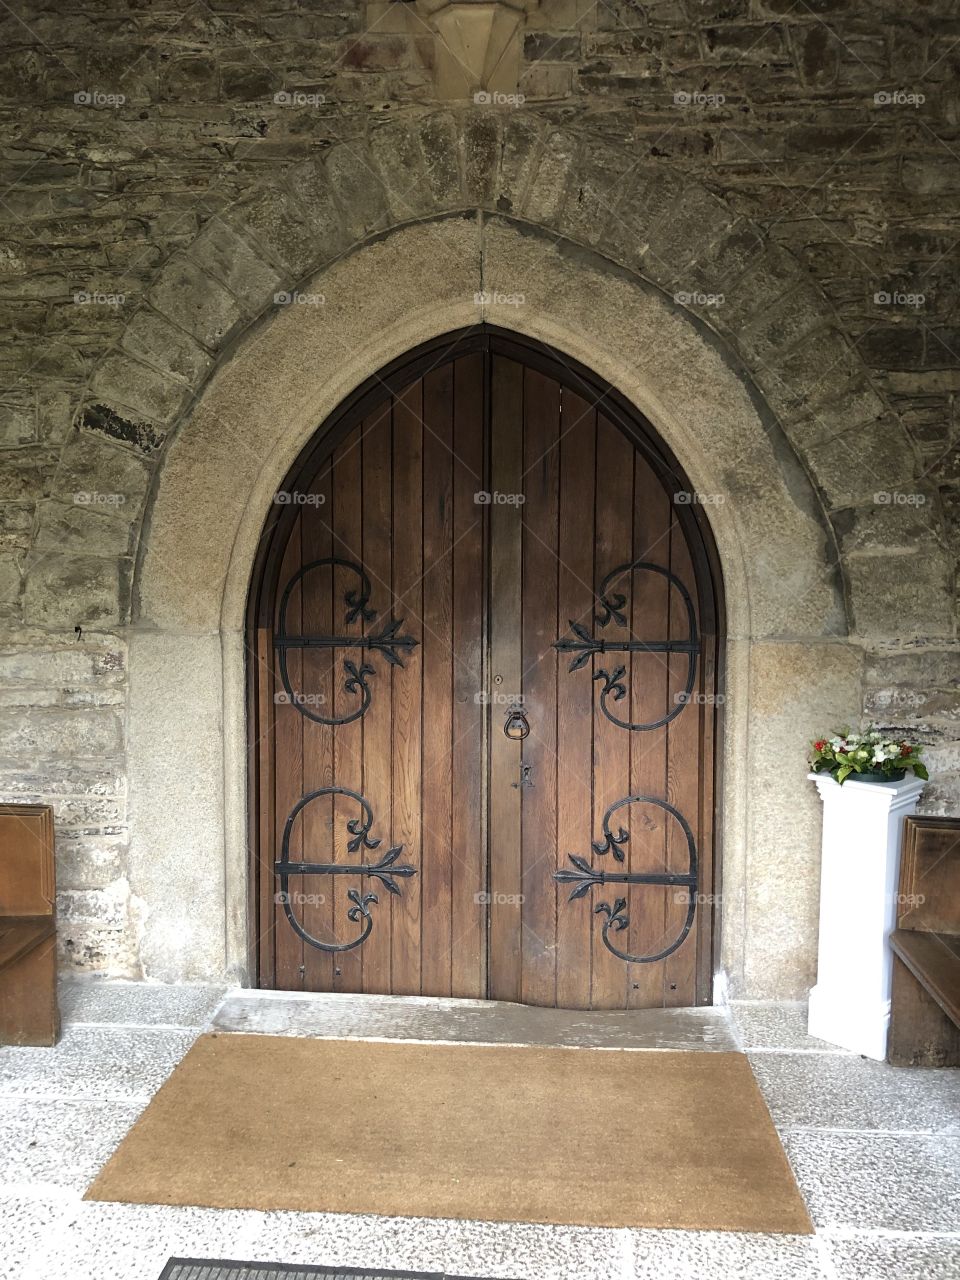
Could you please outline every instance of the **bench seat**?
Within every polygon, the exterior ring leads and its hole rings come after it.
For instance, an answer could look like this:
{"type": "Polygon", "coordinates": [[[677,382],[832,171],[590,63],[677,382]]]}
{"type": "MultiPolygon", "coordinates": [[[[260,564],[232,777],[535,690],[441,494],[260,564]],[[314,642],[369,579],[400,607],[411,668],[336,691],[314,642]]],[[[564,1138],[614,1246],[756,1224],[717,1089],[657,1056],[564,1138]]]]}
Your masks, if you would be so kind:
{"type": "Polygon", "coordinates": [[[900,958],[912,974],[924,987],[954,1024],[960,1026],[960,936],[951,934],[897,929],[891,934],[890,941],[894,954],[900,958]]]}
{"type": "Polygon", "coordinates": [[[0,969],[13,965],[40,944],[55,936],[55,924],[52,916],[31,916],[29,917],[0,917],[0,969]]]}

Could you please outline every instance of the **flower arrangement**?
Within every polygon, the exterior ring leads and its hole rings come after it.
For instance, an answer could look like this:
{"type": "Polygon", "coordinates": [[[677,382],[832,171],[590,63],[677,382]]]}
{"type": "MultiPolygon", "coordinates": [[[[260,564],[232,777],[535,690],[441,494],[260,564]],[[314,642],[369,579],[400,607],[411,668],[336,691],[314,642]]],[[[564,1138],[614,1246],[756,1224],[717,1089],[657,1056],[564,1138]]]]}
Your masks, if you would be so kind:
{"type": "Polygon", "coordinates": [[[816,740],[812,744],[809,762],[814,772],[829,772],[840,785],[852,775],[862,780],[887,782],[901,780],[909,768],[919,778],[926,780],[929,774],[920,759],[923,748],[918,744],[884,736],[874,725],[861,733],[844,730],[816,740]]]}

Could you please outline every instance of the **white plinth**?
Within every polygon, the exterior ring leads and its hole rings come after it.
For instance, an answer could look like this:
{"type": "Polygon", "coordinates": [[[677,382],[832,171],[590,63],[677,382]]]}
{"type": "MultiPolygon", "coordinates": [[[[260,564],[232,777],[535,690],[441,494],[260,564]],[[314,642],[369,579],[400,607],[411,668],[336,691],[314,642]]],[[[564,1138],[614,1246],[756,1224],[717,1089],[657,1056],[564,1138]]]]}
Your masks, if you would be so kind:
{"type": "Polygon", "coordinates": [[[900,848],[903,819],[915,811],[925,783],[910,775],[900,782],[880,783],[857,782],[850,778],[841,786],[828,775],[811,773],[824,803],[817,984],[810,992],[808,1030],[811,1035],[876,1060],[885,1060],[891,1001],[892,956],[888,939],[896,920],[900,848]]]}

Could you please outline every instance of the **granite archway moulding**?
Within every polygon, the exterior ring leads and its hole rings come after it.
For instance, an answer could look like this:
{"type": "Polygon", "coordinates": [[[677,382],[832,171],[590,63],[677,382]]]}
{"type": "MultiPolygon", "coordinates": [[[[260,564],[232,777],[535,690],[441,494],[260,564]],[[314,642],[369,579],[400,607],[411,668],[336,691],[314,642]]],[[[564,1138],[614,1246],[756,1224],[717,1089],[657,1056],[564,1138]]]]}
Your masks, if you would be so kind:
{"type": "MultiPolygon", "coordinates": [[[[376,370],[424,340],[486,319],[547,343],[593,369],[631,400],[658,429],[708,504],[726,583],[728,648],[724,797],[723,966],[736,992],[753,995],[800,995],[812,980],[815,952],[819,814],[802,787],[802,746],[824,717],[859,714],[861,649],[848,636],[852,608],[827,507],[853,503],[878,484],[848,445],[849,473],[830,500],[815,466],[839,414],[868,442],[881,414],[854,355],[831,327],[829,309],[778,250],[767,247],[705,189],[670,190],[671,178],[640,174],[645,204],[625,202],[595,153],[587,180],[576,138],[523,121],[443,115],[378,132],[359,158],[350,147],[293,172],[286,188],[263,194],[206,230],[155,286],[147,319],[133,320],[109,379],[111,387],[136,385],[128,362],[181,391],[164,425],[170,439],[159,461],[141,535],[131,636],[130,795],[133,891],[149,905],[140,946],[146,973],[167,978],[245,972],[246,902],[242,615],[256,544],[272,495],[299,451],[329,413],[376,370]],[[746,316],[734,342],[717,315],[697,311],[696,298],[723,279],[726,305],[746,316]],[[148,324],[176,324],[182,347],[178,373],[149,350],[148,324]],[[797,778],[753,785],[771,748],[797,754],[797,778]],[[805,431],[822,442],[804,455],[798,443],[805,431]],[[766,307],[763,340],[754,318],[766,307]]],[[[151,406],[113,397],[113,410],[146,416],[151,406]]],[[[897,456],[884,484],[908,473],[907,459],[897,456]]],[[[107,400],[103,378],[91,391],[107,400]]]]}
{"type": "Polygon", "coordinates": [[[504,219],[457,215],[399,229],[345,255],[298,288],[325,301],[277,307],[225,357],[171,442],[150,503],[137,579],[138,612],[130,635],[131,703],[129,725],[132,888],[147,905],[140,951],[147,974],[170,977],[228,972],[244,977],[246,957],[246,828],[243,622],[245,600],[259,534],[274,493],[300,450],[329,413],[376,370],[422,341],[485,319],[550,344],[608,379],[655,424],[708,504],[725,580],[728,636],[722,826],[724,849],[723,964],[738,992],[795,992],[813,968],[819,816],[811,799],[781,778],[760,795],[749,783],[773,742],[799,757],[816,718],[842,708],[855,715],[859,689],[859,649],[847,643],[830,530],[809,480],[751,387],[718,348],[717,339],[656,290],[596,257],[504,219]],[[788,866],[790,891],[779,902],[788,866]]]}

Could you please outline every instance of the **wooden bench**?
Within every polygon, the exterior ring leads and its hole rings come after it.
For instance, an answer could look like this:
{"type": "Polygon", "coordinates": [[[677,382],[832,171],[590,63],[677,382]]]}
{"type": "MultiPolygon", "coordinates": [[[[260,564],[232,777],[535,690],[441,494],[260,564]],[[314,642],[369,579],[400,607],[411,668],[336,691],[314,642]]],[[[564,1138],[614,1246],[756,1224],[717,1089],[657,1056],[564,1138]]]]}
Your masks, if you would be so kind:
{"type": "Polygon", "coordinates": [[[57,976],[53,815],[48,805],[0,805],[0,1044],[45,1046],[55,1044],[60,1034],[56,984],[57,976]]]}
{"type": "Polygon", "coordinates": [[[960,819],[909,816],[905,821],[899,887],[897,926],[889,938],[894,957],[888,1061],[896,1066],[960,1066],[960,819]]]}

